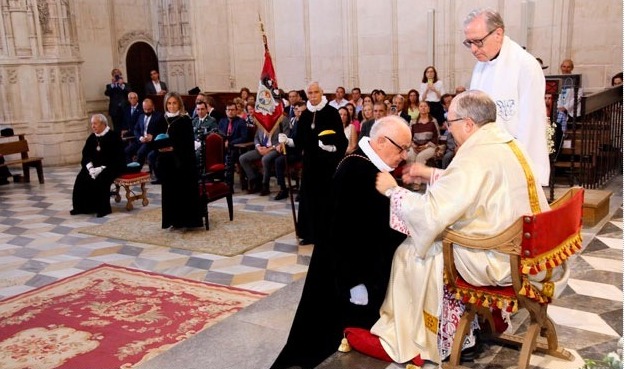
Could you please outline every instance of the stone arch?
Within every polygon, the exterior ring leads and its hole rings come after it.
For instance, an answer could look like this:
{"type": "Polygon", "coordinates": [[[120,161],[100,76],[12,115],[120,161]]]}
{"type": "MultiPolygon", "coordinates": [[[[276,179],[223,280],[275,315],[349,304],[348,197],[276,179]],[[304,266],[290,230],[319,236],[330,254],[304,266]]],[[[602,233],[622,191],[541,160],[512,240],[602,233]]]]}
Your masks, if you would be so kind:
{"type": "Polygon", "coordinates": [[[141,42],[149,45],[152,50],[156,50],[157,43],[149,32],[141,30],[136,30],[123,34],[118,40],[117,50],[118,60],[118,65],[123,71],[128,72],[128,67],[127,63],[128,57],[128,52],[133,45],[138,42],[141,42]]]}

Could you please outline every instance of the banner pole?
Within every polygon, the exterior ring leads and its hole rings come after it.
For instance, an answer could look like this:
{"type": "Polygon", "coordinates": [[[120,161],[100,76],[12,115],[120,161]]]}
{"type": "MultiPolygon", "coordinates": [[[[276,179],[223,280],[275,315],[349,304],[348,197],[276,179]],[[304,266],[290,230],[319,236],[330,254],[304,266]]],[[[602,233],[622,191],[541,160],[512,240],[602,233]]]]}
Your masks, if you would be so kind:
{"type": "Polygon", "coordinates": [[[285,157],[285,165],[286,175],[288,183],[288,188],[290,201],[291,205],[292,215],[296,237],[299,238],[297,224],[297,218],[295,208],[293,192],[293,189],[291,181],[291,176],[290,167],[288,161],[288,157],[286,151],[286,145],[282,143],[282,150],[285,157]]]}

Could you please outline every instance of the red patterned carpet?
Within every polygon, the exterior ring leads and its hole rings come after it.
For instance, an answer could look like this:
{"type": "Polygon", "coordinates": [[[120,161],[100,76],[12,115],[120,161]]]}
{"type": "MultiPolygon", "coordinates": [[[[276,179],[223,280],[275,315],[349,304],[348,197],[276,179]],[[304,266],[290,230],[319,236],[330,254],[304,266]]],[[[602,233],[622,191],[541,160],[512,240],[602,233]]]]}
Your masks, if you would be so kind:
{"type": "Polygon", "coordinates": [[[102,265],[93,269],[11,298],[0,301],[0,367],[4,369],[17,368],[127,368],[157,355],[178,343],[262,298],[264,294],[212,284],[165,276],[148,272],[108,265],[102,265]]]}

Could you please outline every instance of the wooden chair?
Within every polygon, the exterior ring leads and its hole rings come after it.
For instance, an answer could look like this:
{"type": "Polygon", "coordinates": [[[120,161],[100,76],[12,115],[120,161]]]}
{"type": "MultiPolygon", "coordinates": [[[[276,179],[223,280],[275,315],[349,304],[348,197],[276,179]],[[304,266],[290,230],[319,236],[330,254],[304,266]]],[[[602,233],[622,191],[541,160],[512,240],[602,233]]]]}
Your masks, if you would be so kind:
{"type": "Polygon", "coordinates": [[[226,183],[225,178],[224,145],[223,137],[216,133],[211,133],[205,137],[202,143],[202,152],[200,165],[201,169],[199,188],[203,209],[203,216],[206,230],[209,230],[208,204],[219,199],[226,198],[228,207],[230,221],[233,221],[233,204],[231,187],[226,183]]]}
{"type": "Polygon", "coordinates": [[[531,354],[536,350],[561,359],[573,360],[572,354],[559,345],[554,323],[547,313],[547,308],[553,297],[553,282],[545,282],[541,291],[529,282],[529,276],[546,270],[549,276],[550,270],[563,263],[573,254],[581,251],[581,243],[582,212],[584,188],[576,187],[569,190],[560,198],[551,204],[551,210],[545,212],[524,216],[498,235],[487,237],[467,237],[448,229],[443,233],[444,277],[447,288],[466,305],[466,309],[459,323],[454,337],[450,359],[444,368],[464,368],[460,364],[462,344],[476,313],[480,316],[486,327],[485,331],[495,340],[507,344],[520,346],[518,369],[528,369],[531,354]],[[512,286],[502,287],[485,286],[481,287],[468,284],[458,273],[454,264],[453,249],[455,245],[486,251],[490,250],[508,254],[510,258],[512,277],[512,286]],[[525,309],[529,312],[530,320],[527,331],[517,335],[496,332],[495,325],[490,307],[502,309],[513,313],[520,309],[525,309]]]}

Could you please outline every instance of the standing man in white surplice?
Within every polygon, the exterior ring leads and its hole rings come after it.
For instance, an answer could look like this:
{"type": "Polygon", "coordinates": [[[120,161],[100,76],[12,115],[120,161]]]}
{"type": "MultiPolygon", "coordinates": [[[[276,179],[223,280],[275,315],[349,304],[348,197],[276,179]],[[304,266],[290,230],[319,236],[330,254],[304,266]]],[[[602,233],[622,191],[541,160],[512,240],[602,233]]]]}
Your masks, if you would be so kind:
{"type": "Polygon", "coordinates": [[[547,145],[544,95],[545,91],[545,78],[538,60],[505,34],[505,26],[501,15],[493,9],[477,9],[468,14],[464,22],[465,45],[478,61],[473,69],[470,90],[483,90],[492,98],[497,106],[497,124],[504,128],[521,143],[534,163],[536,170],[536,179],[544,186],[549,185],[550,167],[547,145]]]}

